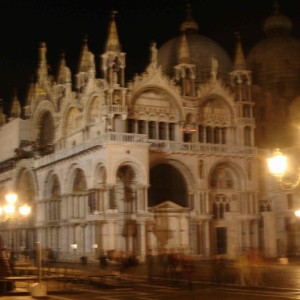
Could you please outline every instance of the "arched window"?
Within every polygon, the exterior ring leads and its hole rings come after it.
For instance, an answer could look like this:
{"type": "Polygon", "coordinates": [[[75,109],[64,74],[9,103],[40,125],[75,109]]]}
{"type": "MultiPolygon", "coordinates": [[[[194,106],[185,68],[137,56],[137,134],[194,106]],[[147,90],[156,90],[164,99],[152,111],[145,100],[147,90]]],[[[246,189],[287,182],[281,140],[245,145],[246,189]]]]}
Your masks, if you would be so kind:
{"type": "Polygon", "coordinates": [[[82,170],[81,169],[77,169],[74,179],[73,186],[73,193],[82,192],[86,190],[86,182],[84,174],[82,170]]]}
{"type": "Polygon", "coordinates": [[[213,173],[211,177],[210,184],[211,188],[218,189],[234,189],[238,187],[238,179],[235,173],[229,168],[223,167],[221,167],[216,169],[213,173]]]}
{"type": "Polygon", "coordinates": [[[229,212],[230,211],[230,207],[229,200],[224,194],[219,194],[217,195],[216,195],[212,204],[212,212],[214,219],[224,219],[225,215],[225,212],[229,212]]]}
{"type": "Polygon", "coordinates": [[[52,115],[49,111],[48,111],[44,113],[40,119],[39,126],[39,132],[38,141],[37,141],[39,146],[43,146],[50,145],[54,142],[55,131],[55,127],[54,122],[52,115]]]}

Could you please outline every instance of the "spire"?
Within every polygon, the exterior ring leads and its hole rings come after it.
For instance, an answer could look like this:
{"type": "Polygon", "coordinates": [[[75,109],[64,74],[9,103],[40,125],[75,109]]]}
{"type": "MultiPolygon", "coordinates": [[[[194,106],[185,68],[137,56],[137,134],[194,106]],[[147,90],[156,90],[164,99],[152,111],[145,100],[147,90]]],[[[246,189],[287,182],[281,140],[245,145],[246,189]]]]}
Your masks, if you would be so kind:
{"type": "Polygon", "coordinates": [[[66,83],[71,82],[71,73],[69,68],[67,67],[64,53],[62,53],[61,56],[58,66],[57,78],[56,79],[57,83],[62,84],[66,83]]]}
{"type": "Polygon", "coordinates": [[[47,79],[48,75],[48,69],[46,55],[47,51],[46,44],[43,42],[41,42],[39,48],[39,59],[37,71],[37,77],[38,81],[45,79],[47,79]]]}
{"type": "Polygon", "coordinates": [[[236,44],[235,55],[234,66],[234,70],[245,70],[246,68],[246,62],[242,45],[240,33],[236,33],[236,40],[237,38],[236,44]]]}
{"type": "Polygon", "coordinates": [[[278,1],[279,0],[274,0],[273,5],[273,7],[274,15],[279,14],[280,14],[280,5],[278,1]]]}
{"type": "Polygon", "coordinates": [[[95,68],[94,58],[93,54],[89,51],[88,46],[88,40],[86,35],[83,40],[83,42],[80,59],[79,63],[79,67],[78,72],[86,72],[92,69],[94,70],[95,68]]]}
{"type": "Polygon", "coordinates": [[[117,28],[115,20],[115,16],[117,13],[117,11],[112,11],[111,16],[111,20],[109,25],[107,41],[106,42],[105,51],[121,51],[121,44],[120,46],[118,35],[117,28]]]}
{"type": "Polygon", "coordinates": [[[21,107],[20,102],[17,95],[17,90],[15,89],[13,94],[10,114],[10,118],[15,119],[15,118],[19,118],[21,114],[21,107]]]}
{"type": "Polygon", "coordinates": [[[199,27],[197,23],[193,18],[192,15],[192,11],[191,6],[189,2],[187,2],[186,9],[186,20],[181,24],[180,29],[183,32],[194,31],[198,31],[199,27]]]}
{"type": "Polygon", "coordinates": [[[185,63],[190,63],[190,56],[188,44],[187,39],[185,32],[182,33],[181,37],[178,50],[178,55],[177,60],[178,58],[178,64],[185,63]]]}

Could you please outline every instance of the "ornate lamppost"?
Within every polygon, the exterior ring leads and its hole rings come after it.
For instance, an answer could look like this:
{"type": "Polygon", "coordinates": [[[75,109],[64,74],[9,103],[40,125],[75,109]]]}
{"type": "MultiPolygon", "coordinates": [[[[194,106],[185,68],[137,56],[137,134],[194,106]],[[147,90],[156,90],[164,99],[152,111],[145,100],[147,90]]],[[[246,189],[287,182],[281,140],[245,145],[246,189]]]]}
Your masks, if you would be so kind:
{"type": "Polygon", "coordinates": [[[299,184],[300,182],[300,171],[296,178],[293,176],[292,178],[288,176],[287,177],[288,160],[287,156],[283,155],[280,151],[279,149],[276,149],[272,157],[268,158],[267,161],[269,170],[272,175],[276,178],[278,183],[279,183],[281,189],[286,191],[295,189],[299,184]]]}
{"type": "Polygon", "coordinates": [[[11,223],[15,220],[17,220],[25,218],[31,213],[31,207],[26,204],[21,205],[17,205],[17,194],[13,193],[9,193],[5,195],[5,204],[2,206],[0,206],[0,219],[1,223],[7,222],[9,231],[10,231],[10,263],[11,271],[14,272],[15,258],[14,239],[14,235],[11,227],[11,223]]]}
{"type": "MultiPolygon", "coordinates": [[[[292,176],[291,173],[287,170],[294,164],[290,163],[288,165],[288,157],[282,154],[280,150],[276,149],[272,157],[271,157],[267,159],[268,167],[270,172],[276,179],[282,191],[290,191],[295,189],[300,183],[300,168],[295,176],[295,172],[296,171],[292,170],[292,176]]],[[[294,213],[297,218],[300,218],[300,210],[298,209],[294,211],[294,213]]],[[[288,259],[286,258],[281,258],[286,260],[288,259]]]]}

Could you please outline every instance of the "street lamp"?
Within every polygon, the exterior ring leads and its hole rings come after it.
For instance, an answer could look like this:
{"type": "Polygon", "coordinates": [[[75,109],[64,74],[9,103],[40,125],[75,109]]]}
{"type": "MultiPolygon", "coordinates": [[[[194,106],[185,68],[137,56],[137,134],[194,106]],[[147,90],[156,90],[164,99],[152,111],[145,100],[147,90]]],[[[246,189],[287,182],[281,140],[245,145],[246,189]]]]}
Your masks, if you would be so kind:
{"type": "Polygon", "coordinates": [[[276,149],[272,157],[271,157],[267,159],[268,167],[270,172],[277,180],[282,190],[290,190],[294,189],[299,185],[300,181],[300,173],[299,171],[298,178],[292,180],[286,176],[286,172],[288,165],[288,158],[284,155],[281,153],[279,149],[276,149]]]}
{"type": "Polygon", "coordinates": [[[18,213],[19,213],[21,217],[25,217],[29,215],[31,211],[31,207],[26,204],[19,206],[16,205],[17,199],[17,194],[13,193],[10,193],[5,195],[6,204],[2,206],[0,206],[0,220],[3,222],[13,219],[18,217],[18,213]]]}
{"type": "MultiPolygon", "coordinates": [[[[5,197],[6,203],[2,206],[0,206],[0,222],[4,222],[8,221],[10,226],[10,222],[16,219],[21,219],[27,217],[31,212],[31,207],[26,204],[19,206],[17,204],[17,194],[13,193],[9,193],[5,195],[5,197]]],[[[14,270],[14,265],[15,259],[14,254],[15,256],[14,249],[14,240],[13,233],[11,228],[9,228],[10,230],[11,238],[10,243],[11,241],[11,253],[10,258],[11,268],[13,272],[14,270]]]]}

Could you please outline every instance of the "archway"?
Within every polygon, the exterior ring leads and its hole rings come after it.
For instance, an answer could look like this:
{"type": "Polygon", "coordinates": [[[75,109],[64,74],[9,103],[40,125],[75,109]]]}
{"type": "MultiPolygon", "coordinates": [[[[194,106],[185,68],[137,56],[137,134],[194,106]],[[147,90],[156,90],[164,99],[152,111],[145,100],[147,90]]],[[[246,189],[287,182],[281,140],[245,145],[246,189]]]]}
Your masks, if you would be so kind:
{"type": "Polygon", "coordinates": [[[187,185],[183,176],[178,169],[173,166],[169,164],[164,163],[158,165],[154,167],[150,170],[150,186],[148,192],[148,206],[152,207],[166,201],[171,201],[183,207],[189,207],[187,185]]]}

